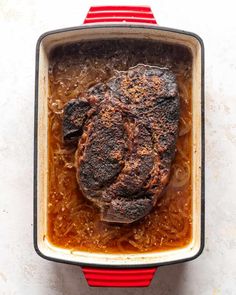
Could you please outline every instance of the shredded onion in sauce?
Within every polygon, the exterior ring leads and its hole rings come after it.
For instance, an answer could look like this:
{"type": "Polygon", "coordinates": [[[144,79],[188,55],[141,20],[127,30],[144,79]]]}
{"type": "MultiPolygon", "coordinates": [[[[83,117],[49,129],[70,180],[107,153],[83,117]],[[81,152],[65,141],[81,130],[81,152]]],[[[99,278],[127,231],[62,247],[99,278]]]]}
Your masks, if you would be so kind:
{"type": "Polygon", "coordinates": [[[79,250],[108,253],[129,253],[159,251],[185,246],[190,242],[192,230],[191,181],[191,82],[192,58],[187,49],[182,47],[145,41],[146,42],[127,41],[106,41],[89,43],[89,42],[56,49],[51,57],[49,75],[50,85],[50,95],[48,100],[49,116],[49,181],[48,220],[48,237],[54,244],[74,251],[79,250]],[[100,221],[100,214],[98,209],[82,196],[76,181],[76,171],[74,166],[76,145],[66,146],[62,140],[62,128],[61,123],[64,105],[67,101],[80,95],[92,85],[110,78],[116,70],[125,70],[140,63],[169,67],[176,75],[178,82],[181,106],[179,132],[176,149],[176,155],[171,168],[170,180],[165,193],[158,201],[152,212],[141,220],[131,225],[118,225],[110,224],[100,221]]]}
{"type": "Polygon", "coordinates": [[[190,170],[190,164],[187,162],[183,162],[183,164],[182,165],[178,164],[174,164],[172,168],[174,170],[173,175],[171,180],[171,184],[173,188],[178,189],[189,183],[190,175],[191,171],[190,170]]]}
{"type": "Polygon", "coordinates": [[[179,132],[179,136],[181,136],[185,135],[190,132],[191,128],[191,122],[190,122],[183,118],[180,118],[180,125],[179,132]]]}

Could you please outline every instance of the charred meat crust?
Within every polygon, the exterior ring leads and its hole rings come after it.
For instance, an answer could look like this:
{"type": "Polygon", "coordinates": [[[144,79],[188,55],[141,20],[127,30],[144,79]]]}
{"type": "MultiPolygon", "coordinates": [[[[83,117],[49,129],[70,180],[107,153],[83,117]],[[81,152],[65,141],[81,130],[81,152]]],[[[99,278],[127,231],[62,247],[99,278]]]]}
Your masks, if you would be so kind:
{"type": "Polygon", "coordinates": [[[162,193],[169,179],[170,166],[174,156],[178,129],[179,113],[179,101],[177,85],[174,74],[165,68],[142,65],[138,65],[126,71],[118,72],[105,84],[97,84],[85,94],[84,98],[71,101],[65,107],[64,111],[63,130],[64,140],[67,141],[75,138],[79,138],[76,158],[77,176],[78,183],[84,195],[101,208],[101,217],[104,221],[124,223],[130,223],[138,220],[149,213],[162,193]]]}
{"type": "Polygon", "coordinates": [[[90,104],[87,100],[83,98],[78,98],[80,99],[70,101],[65,107],[64,109],[63,128],[63,137],[65,141],[70,141],[75,139],[82,134],[83,130],[83,126],[86,119],[87,113],[90,108],[90,104]]]}

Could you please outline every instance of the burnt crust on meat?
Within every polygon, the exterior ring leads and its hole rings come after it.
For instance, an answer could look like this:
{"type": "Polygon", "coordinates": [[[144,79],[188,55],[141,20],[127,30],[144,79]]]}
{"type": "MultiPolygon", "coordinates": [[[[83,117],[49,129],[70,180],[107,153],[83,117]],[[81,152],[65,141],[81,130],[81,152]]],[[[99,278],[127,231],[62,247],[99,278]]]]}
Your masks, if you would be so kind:
{"type": "Polygon", "coordinates": [[[175,76],[169,69],[143,65],[138,65],[125,71],[116,72],[114,76],[105,84],[98,84],[84,94],[83,98],[79,98],[68,103],[64,108],[63,131],[64,141],[78,138],[78,146],[76,156],[76,173],[78,184],[85,197],[95,203],[101,210],[101,219],[109,222],[130,223],[140,219],[149,213],[162,194],[169,178],[170,166],[174,156],[178,129],[179,115],[179,101],[178,90],[175,76]]]}
{"type": "Polygon", "coordinates": [[[83,98],[80,98],[76,100],[72,100],[65,106],[64,110],[63,131],[63,137],[65,141],[71,141],[78,138],[82,133],[83,131],[83,126],[86,119],[87,113],[90,108],[90,104],[87,100],[83,98]]]}
{"type": "Polygon", "coordinates": [[[84,193],[90,199],[98,193],[97,191],[104,187],[113,180],[120,172],[124,164],[125,146],[125,139],[122,115],[122,113],[117,110],[110,104],[106,104],[101,106],[91,120],[91,122],[87,125],[83,135],[78,146],[76,164],[78,168],[77,173],[77,178],[81,189],[84,193]]]}

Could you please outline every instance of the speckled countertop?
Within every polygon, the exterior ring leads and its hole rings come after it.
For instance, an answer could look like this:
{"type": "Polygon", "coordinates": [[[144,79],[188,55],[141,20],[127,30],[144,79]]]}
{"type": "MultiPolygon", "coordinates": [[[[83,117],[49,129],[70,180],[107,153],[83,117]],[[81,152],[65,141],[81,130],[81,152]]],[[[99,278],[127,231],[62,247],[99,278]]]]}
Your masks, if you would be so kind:
{"type": "MultiPolygon", "coordinates": [[[[173,1],[168,0],[150,1],[143,0],[141,4],[151,4],[160,25],[196,32],[204,39],[206,52],[206,243],[204,252],[197,260],[188,263],[159,268],[150,287],[142,289],[117,289],[89,288],[79,267],[48,262],[37,256],[33,248],[32,237],[33,156],[34,69],[35,45],[39,35],[45,31],[58,28],[73,26],[81,24],[91,1],[73,1],[0,0],[0,178],[0,295],[64,295],[106,294],[113,295],[123,294],[194,295],[232,295],[236,294],[236,156],[236,28],[234,1],[189,1],[185,0],[173,1]]],[[[141,1],[127,1],[109,1],[109,3],[135,5],[141,1]]],[[[105,2],[93,0],[93,4],[102,4],[105,2]]]]}

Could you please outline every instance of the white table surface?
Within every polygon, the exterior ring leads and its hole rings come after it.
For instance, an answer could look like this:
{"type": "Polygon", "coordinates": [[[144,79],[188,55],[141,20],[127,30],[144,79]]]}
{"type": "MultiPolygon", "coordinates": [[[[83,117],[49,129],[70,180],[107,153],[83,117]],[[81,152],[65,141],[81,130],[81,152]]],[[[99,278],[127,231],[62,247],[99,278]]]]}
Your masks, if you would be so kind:
{"type": "MultiPolygon", "coordinates": [[[[196,32],[204,39],[206,53],[206,243],[204,252],[197,260],[188,263],[159,268],[150,287],[141,289],[119,289],[89,288],[79,267],[54,263],[41,259],[34,251],[32,240],[33,159],[33,129],[35,46],[38,36],[45,31],[65,27],[80,25],[89,6],[89,1],[72,1],[0,0],[0,7],[0,205],[0,295],[54,295],[117,294],[201,295],[236,294],[236,152],[236,8],[233,1],[195,1],[183,0],[175,1],[165,0],[153,1],[152,7],[160,25],[196,32]]],[[[110,1],[111,4],[115,3],[136,4],[136,1],[110,1]]],[[[103,4],[103,1],[92,1],[96,4],[103,4]]],[[[142,4],[151,3],[143,0],[142,4]]]]}

